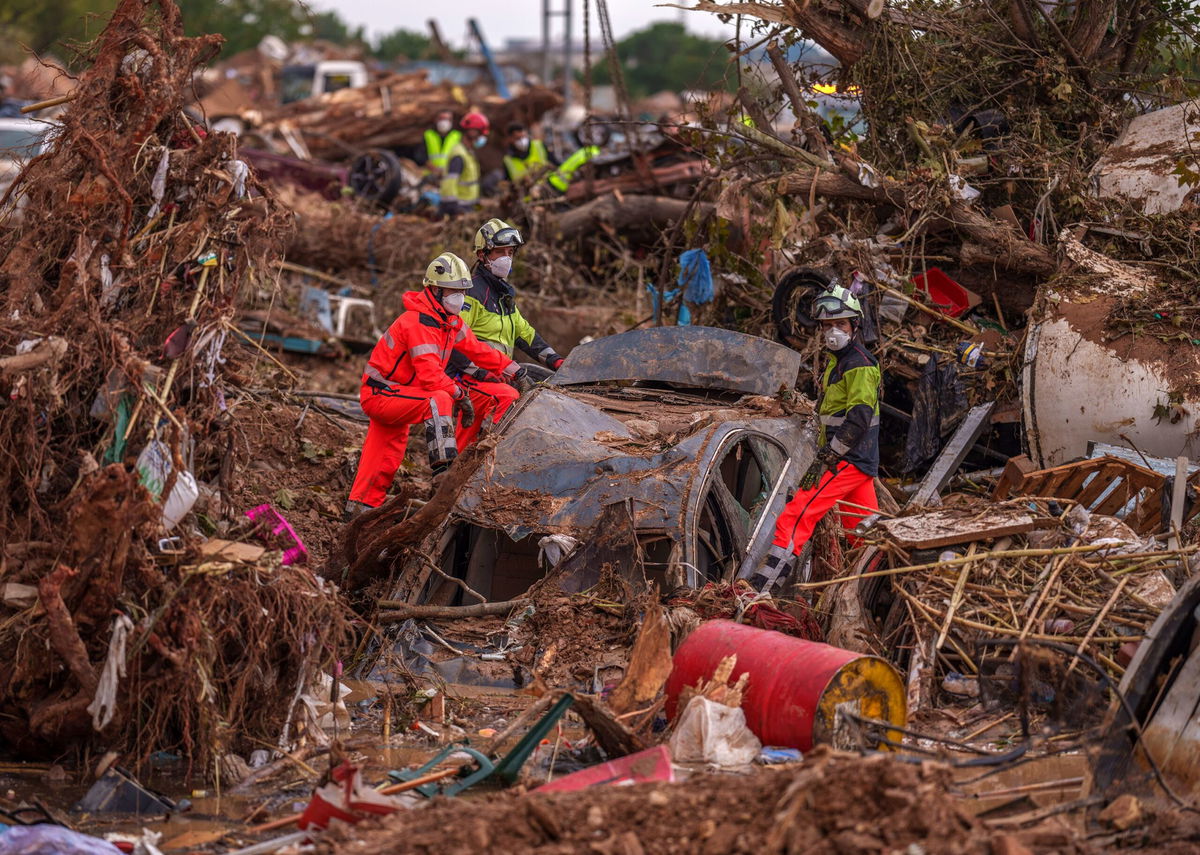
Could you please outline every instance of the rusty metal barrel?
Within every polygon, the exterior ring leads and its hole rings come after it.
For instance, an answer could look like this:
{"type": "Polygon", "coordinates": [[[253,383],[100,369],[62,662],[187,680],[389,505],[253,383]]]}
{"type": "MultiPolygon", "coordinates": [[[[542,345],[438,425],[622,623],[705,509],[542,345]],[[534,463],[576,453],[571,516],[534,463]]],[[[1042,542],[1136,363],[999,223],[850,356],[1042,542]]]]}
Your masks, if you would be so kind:
{"type": "MultiPolygon", "coordinates": [[[[687,637],[673,657],[673,671],[667,683],[667,716],[674,719],[680,691],[710,679],[722,659],[737,654],[731,682],[748,672],[749,678],[742,704],[749,729],[766,745],[791,747],[806,751],[817,743],[839,744],[838,711],[852,712],[858,716],[903,727],[906,721],[906,694],[903,681],[895,669],[883,659],[724,620],[706,622],[687,637]]],[[[900,733],[888,730],[888,739],[900,740],[900,733]]]]}

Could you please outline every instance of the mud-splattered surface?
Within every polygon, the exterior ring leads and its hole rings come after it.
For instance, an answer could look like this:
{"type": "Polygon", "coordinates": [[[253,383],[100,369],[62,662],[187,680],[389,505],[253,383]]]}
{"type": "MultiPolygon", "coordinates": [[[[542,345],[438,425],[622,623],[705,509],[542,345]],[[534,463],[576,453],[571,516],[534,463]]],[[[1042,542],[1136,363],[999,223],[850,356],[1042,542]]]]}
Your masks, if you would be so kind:
{"type": "Polygon", "coordinates": [[[699,774],[682,783],[640,785],[551,794],[509,792],[469,801],[440,800],[423,809],[394,815],[377,823],[331,834],[319,851],[345,853],[560,853],[590,852],[629,855],[636,853],[846,853],[889,852],[989,853],[992,834],[978,821],[969,816],[947,791],[948,773],[944,768],[911,765],[880,757],[869,759],[821,756],[788,771],[761,770],[748,775],[699,774]]]}

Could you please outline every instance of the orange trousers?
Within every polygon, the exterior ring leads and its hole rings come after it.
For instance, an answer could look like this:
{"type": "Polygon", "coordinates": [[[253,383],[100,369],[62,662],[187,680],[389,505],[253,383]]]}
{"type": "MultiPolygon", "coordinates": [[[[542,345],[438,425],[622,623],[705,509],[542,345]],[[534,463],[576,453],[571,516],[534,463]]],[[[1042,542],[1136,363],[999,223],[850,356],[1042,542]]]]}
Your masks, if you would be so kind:
{"type": "Polygon", "coordinates": [[[498,423],[519,396],[519,392],[510,384],[500,381],[477,381],[463,376],[458,382],[470,397],[475,409],[476,417],[471,427],[463,429],[460,419],[456,424],[457,449],[461,454],[478,436],[485,419],[490,418],[493,424],[498,423]]]}
{"type": "Polygon", "coordinates": [[[849,503],[840,505],[841,524],[846,531],[852,530],[860,520],[878,509],[878,500],[875,492],[874,479],[850,463],[838,462],[836,471],[826,471],[812,489],[799,491],[781,512],[777,522],[773,544],[790,550],[794,554],[799,555],[810,538],[818,522],[832,509],[841,502],[849,503]]]}
{"type": "Polygon", "coordinates": [[[360,404],[370,420],[355,479],[349,498],[375,508],[383,503],[405,455],[409,430],[412,425],[424,422],[435,416],[434,407],[439,415],[449,417],[453,406],[451,394],[440,390],[433,391],[413,386],[395,387],[386,391],[378,390],[364,384],[360,392],[360,404]]]}

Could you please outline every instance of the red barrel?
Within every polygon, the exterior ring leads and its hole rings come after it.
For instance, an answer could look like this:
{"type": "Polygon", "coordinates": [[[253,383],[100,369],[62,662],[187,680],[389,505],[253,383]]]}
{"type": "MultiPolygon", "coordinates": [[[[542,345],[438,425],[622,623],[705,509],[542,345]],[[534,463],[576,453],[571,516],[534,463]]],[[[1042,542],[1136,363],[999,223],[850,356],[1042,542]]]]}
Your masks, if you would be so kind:
{"type": "MultiPolygon", "coordinates": [[[[673,657],[673,671],[667,683],[667,716],[674,719],[678,696],[685,686],[695,686],[710,679],[721,661],[732,654],[737,657],[730,681],[734,682],[744,673],[750,674],[742,705],[749,728],[765,745],[791,747],[806,751],[816,743],[837,743],[837,709],[849,709],[861,716],[903,726],[906,720],[906,695],[902,679],[891,665],[878,657],[866,656],[846,650],[724,620],[706,622],[687,637],[673,657]]],[[[889,737],[899,740],[899,734],[893,731],[889,737]]]]}

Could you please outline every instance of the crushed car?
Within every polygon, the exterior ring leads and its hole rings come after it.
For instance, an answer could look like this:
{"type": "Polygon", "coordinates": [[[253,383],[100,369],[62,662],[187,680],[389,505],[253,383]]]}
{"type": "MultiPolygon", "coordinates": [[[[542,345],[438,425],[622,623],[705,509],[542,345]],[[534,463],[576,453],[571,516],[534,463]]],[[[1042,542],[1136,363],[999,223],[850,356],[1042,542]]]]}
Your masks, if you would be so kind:
{"type": "Polygon", "coordinates": [[[497,428],[497,444],[460,493],[450,513],[404,564],[396,597],[415,603],[454,605],[461,601],[462,586],[444,578],[458,579],[491,601],[519,597],[556,562],[566,567],[562,587],[578,591],[594,585],[603,564],[656,583],[664,590],[735,577],[743,562],[758,560],[770,546],[775,518],[816,451],[811,419],[790,401],[802,359],[796,351],[759,337],[708,327],[659,327],[635,330],[582,344],[572,351],[557,373],[517,403],[497,428]]]}

